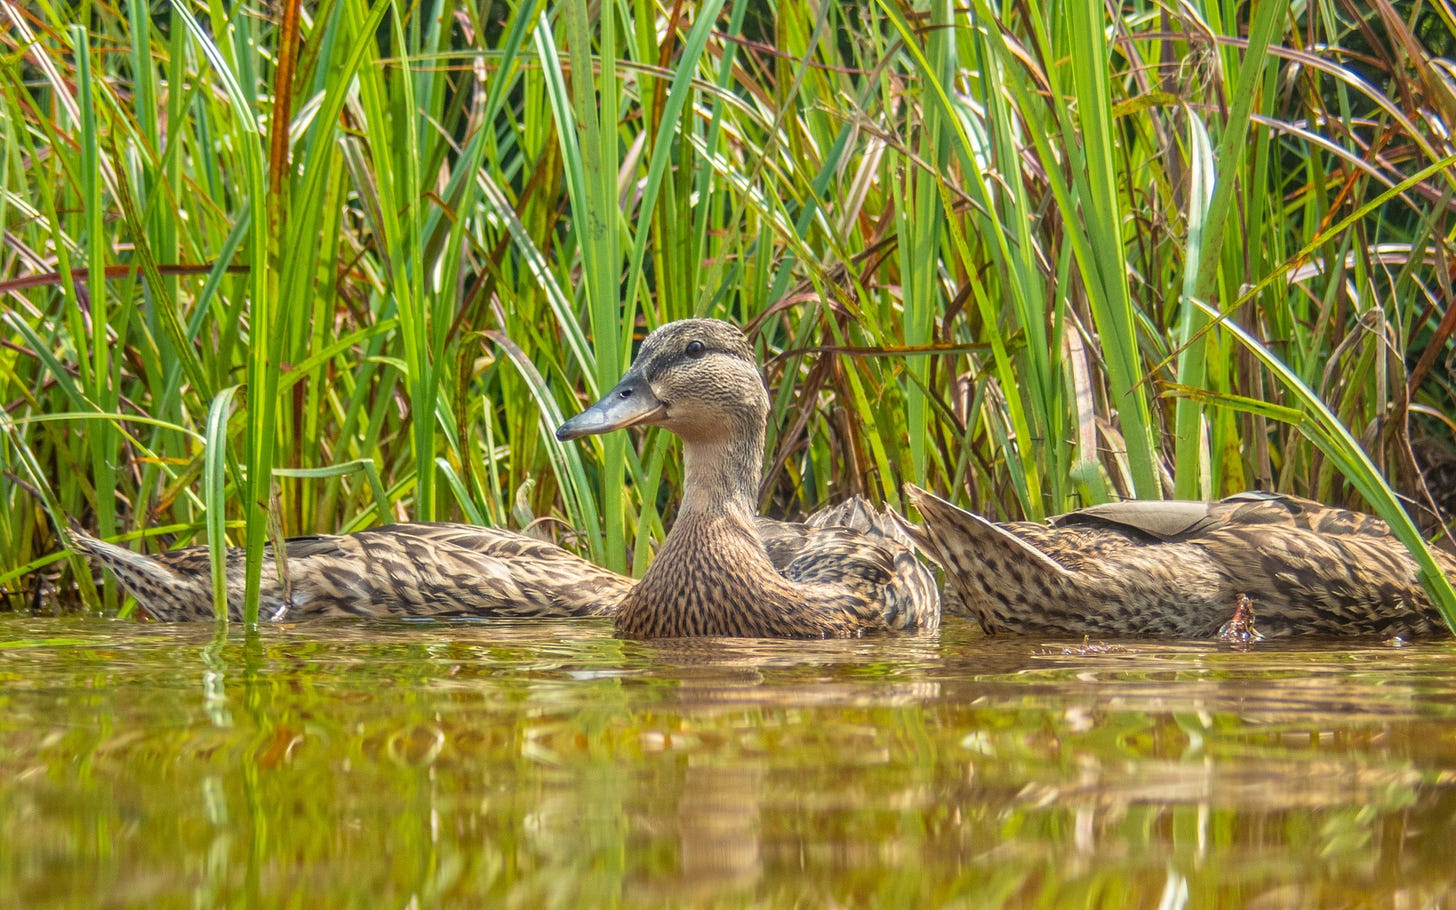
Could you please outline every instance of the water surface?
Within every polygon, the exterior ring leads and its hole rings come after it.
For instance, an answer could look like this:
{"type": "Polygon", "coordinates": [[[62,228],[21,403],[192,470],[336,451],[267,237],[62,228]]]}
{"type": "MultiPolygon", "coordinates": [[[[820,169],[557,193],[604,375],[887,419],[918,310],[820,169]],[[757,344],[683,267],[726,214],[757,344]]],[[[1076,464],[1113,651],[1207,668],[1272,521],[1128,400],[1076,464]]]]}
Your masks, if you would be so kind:
{"type": "Polygon", "coordinates": [[[608,623],[313,623],[215,635],[212,626],[0,617],[0,906],[582,907],[1067,906],[1122,907],[1451,906],[1456,899],[1456,644],[1274,643],[1243,651],[1212,643],[1117,642],[1107,649],[1037,638],[985,639],[955,619],[937,637],[815,642],[636,643],[614,639],[608,623]]]}

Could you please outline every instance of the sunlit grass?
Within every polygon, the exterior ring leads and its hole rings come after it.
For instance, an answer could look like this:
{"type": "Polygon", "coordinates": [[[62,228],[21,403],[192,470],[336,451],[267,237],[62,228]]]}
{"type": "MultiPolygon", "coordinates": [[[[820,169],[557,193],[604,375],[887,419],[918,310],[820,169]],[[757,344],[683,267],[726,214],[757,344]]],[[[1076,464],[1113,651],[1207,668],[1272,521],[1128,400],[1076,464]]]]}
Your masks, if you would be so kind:
{"type": "MultiPolygon", "coordinates": [[[[65,515],[108,537],[134,531],[163,543],[247,543],[256,557],[269,535],[353,529],[395,519],[462,519],[551,532],[606,565],[640,571],[673,506],[681,472],[665,433],[561,447],[549,430],[615,382],[643,331],[683,315],[722,315],[751,328],[775,393],[764,509],[791,515],[857,491],[894,502],[905,479],[947,491],[992,517],[1037,517],[1115,496],[1210,496],[1261,486],[1379,510],[1402,527],[1387,481],[1423,530],[1443,534],[1419,478],[1410,440],[1456,449],[1450,271],[1454,97],[1438,58],[1449,56],[1456,25],[1435,8],[1413,23],[1380,2],[1358,23],[1347,6],[1211,3],[1176,8],[1070,0],[1044,5],[777,2],[592,6],[549,2],[411,5],[342,0],[296,8],[248,5],[96,6],[80,26],[48,7],[0,7],[0,287],[8,301],[1,327],[0,584],[17,593],[40,582],[65,515]]],[[[105,587],[91,606],[116,610],[119,595],[105,587]]]]}

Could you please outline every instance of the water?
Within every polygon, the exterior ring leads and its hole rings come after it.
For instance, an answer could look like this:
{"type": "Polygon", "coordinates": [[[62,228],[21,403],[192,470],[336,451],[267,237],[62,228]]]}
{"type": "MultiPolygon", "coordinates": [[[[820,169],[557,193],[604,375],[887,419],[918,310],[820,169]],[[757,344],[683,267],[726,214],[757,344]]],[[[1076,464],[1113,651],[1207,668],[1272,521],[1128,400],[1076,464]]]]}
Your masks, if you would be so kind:
{"type": "Polygon", "coordinates": [[[659,644],[617,641],[605,622],[310,624],[214,637],[212,627],[0,618],[0,906],[584,907],[1069,906],[1119,907],[1450,906],[1456,901],[1456,644],[1264,643],[1247,652],[1216,644],[1121,642],[1109,650],[1038,639],[983,639],[956,619],[937,638],[852,641],[659,644]]]}

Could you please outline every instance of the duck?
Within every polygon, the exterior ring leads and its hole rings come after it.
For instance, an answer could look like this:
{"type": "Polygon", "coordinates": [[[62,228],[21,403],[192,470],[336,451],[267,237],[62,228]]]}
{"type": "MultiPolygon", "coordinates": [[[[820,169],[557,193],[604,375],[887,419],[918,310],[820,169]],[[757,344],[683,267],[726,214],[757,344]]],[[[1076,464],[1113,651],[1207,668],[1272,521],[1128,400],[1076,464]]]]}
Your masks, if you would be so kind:
{"type": "MultiPolygon", "coordinates": [[[[285,556],[281,572],[272,545],[265,548],[258,616],[263,620],[277,622],[319,618],[465,618],[531,619],[611,616],[633,582],[553,544],[509,530],[445,522],[419,522],[381,526],[347,534],[292,537],[283,542],[285,556]]],[[[148,555],[94,537],[75,527],[69,531],[75,549],[111,571],[151,619],[170,623],[214,619],[209,549],[201,545],[148,555]]],[[[232,621],[243,619],[246,549],[230,547],[226,552],[227,610],[232,621]]]]}
{"type": "Polygon", "coordinates": [[[710,637],[790,639],[853,637],[874,633],[934,632],[940,621],[939,592],[931,572],[919,560],[892,510],[876,510],[862,500],[851,500],[798,526],[762,521],[756,514],[770,403],[752,348],[741,330],[725,320],[697,318],[668,322],[649,333],[622,379],[602,399],[558,427],[555,437],[564,442],[635,426],[660,426],[682,439],[683,490],[676,517],[641,579],[624,595],[613,620],[620,637],[643,639],[710,637]]]}
{"type": "MultiPolygon", "coordinates": [[[[1250,607],[1260,637],[1308,634],[1413,639],[1451,634],[1420,582],[1416,562],[1384,522],[1374,516],[1274,492],[1250,491],[1215,501],[1125,501],[1092,506],[1053,517],[1046,522],[992,522],[912,484],[905,487],[906,499],[920,514],[923,525],[904,525],[913,542],[944,570],[946,609],[955,602],[988,633],[1210,638],[1250,607]]],[[[1446,577],[1456,579],[1456,556],[1436,549],[1434,555],[1446,577]]]]}
{"type": "MultiPolygon", "coordinates": [[[[532,620],[613,617],[639,582],[599,566],[559,546],[510,530],[446,522],[417,522],[386,525],[347,534],[299,536],[284,540],[281,565],[271,544],[264,550],[258,618],[271,622],[334,618],[467,618],[532,620]]],[[[735,541],[718,528],[706,539],[713,552],[699,553],[698,565],[728,560],[731,566],[718,580],[729,584],[740,570],[738,548],[765,555],[768,566],[755,558],[748,571],[781,575],[787,585],[817,590],[816,607],[796,619],[778,617],[765,637],[851,634],[846,617],[870,601],[881,604],[853,623],[855,633],[881,629],[932,631],[939,622],[939,592],[933,576],[914,556],[901,516],[855,495],[800,522],[786,522],[751,514],[745,522],[756,542],[735,541]],[[843,601],[838,619],[821,601],[843,601]]],[[[67,530],[72,549],[113,574],[150,619],[167,623],[214,619],[209,549],[199,545],[147,555],[97,538],[73,523],[67,530]]],[[[749,385],[747,408],[761,415],[733,451],[748,455],[747,464],[720,460],[716,469],[743,473],[732,486],[757,495],[767,409],[767,396],[755,368],[750,379],[739,364],[729,370],[710,358],[706,384],[697,390],[663,386],[678,415],[716,406],[701,400],[738,382],[749,385]]],[[[228,616],[236,622],[243,617],[246,550],[230,547],[225,554],[228,616]]],[[[712,336],[738,337],[731,347],[752,362],[746,339],[732,325],[710,323],[712,336]]],[[[745,633],[766,628],[746,621],[731,624],[745,633]]],[[[692,464],[707,465],[691,444],[692,464]]],[[[735,516],[752,509],[735,501],[735,516]]],[[[643,344],[644,356],[659,343],[643,344]]]]}

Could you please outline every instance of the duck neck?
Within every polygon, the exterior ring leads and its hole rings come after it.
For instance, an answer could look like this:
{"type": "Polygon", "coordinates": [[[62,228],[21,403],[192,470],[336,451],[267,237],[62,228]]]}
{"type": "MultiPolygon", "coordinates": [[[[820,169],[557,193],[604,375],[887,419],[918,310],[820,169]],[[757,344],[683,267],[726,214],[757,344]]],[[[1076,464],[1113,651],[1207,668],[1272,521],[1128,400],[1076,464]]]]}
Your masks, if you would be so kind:
{"type": "Polygon", "coordinates": [[[747,426],[726,435],[699,439],[684,439],[684,490],[678,521],[698,519],[732,518],[751,528],[757,508],[764,444],[764,429],[761,420],[756,427],[747,426]]]}
{"type": "Polygon", "coordinates": [[[625,598],[615,621],[618,632],[637,637],[673,637],[703,635],[765,635],[796,596],[776,572],[754,523],[763,449],[762,430],[713,440],[684,438],[685,489],[677,518],[643,578],[625,598]]]}

